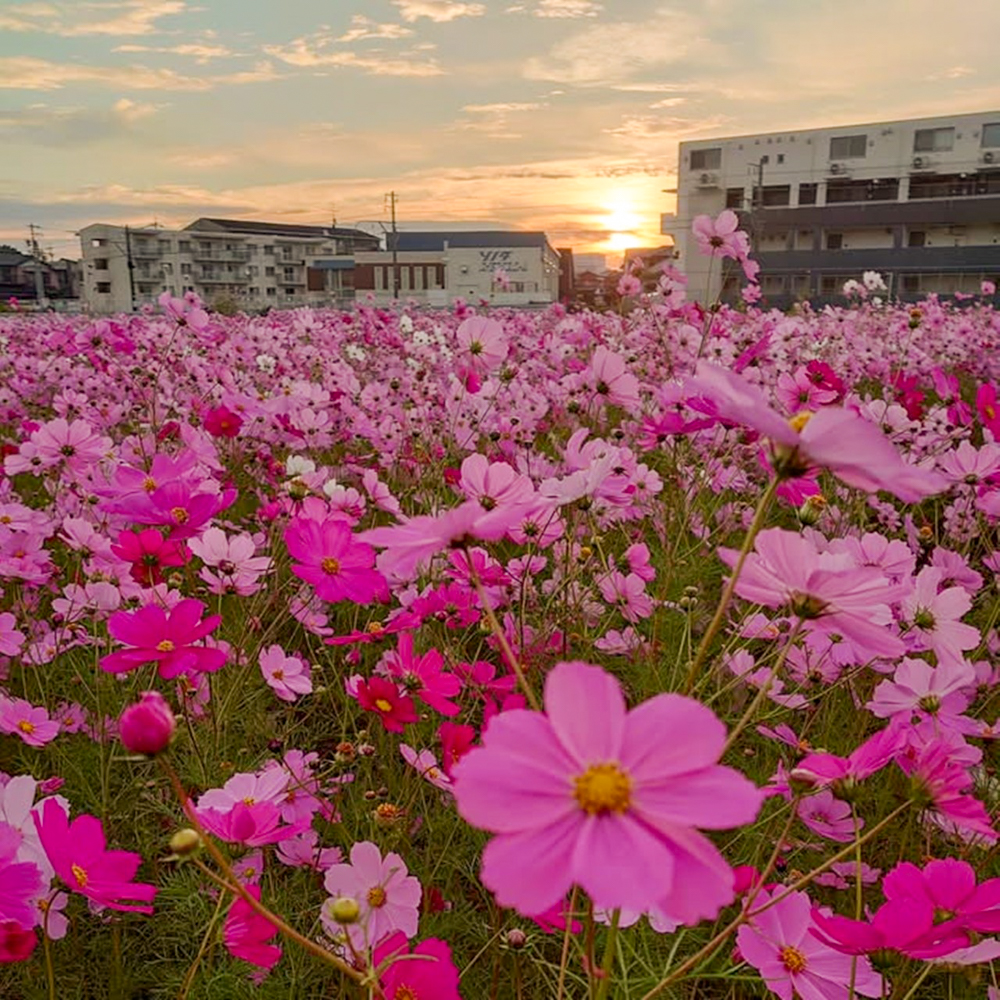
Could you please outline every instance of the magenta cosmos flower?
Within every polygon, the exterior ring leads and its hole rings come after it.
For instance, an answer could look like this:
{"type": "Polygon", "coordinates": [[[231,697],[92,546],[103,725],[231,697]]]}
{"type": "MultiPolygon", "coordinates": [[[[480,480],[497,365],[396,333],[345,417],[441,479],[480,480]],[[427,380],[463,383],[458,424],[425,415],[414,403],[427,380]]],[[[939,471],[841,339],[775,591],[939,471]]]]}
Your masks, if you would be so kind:
{"type": "Polygon", "coordinates": [[[761,390],[739,375],[712,364],[699,362],[695,376],[685,385],[689,396],[704,396],[712,402],[718,418],[751,427],[770,440],[773,466],[785,477],[804,475],[813,465],[827,468],[847,484],[871,492],[886,490],[906,502],[913,502],[946,489],[949,484],[944,475],[906,463],[877,426],[851,410],[835,407],[823,407],[816,412],[800,411],[790,422],[772,409],[761,390]]]}
{"type": "Polygon", "coordinates": [[[81,815],[70,824],[67,814],[55,799],[47,799],[32,815],[42,846],[56,874],[69,888],[102,906],[121,911],[132,911],[151,914],[154,908],[148,905],[157,893],[156,886],[131,881],[142,860],[139,854],[121,851],[106,851],[102,823],[95,816],[81,815]],[[136,903],[122,903],[122,899],[140,901],[136,903]]]}
{"type": "MultiPolygon", "coordinates": [[[[264,969],[270,970],[282,957],[282,948],[266,943],[278,933],[278,928],[266,918],[256,913],[243,898],[237,897],[230,908],[223,929],[223,938],[226,948],[233,956],[264,969]]],[[[245,890],[256,900],[260,900],[260,888],[256,885],[244,885],[245,890]]]]}
{"type": "Polygon", "coordinates": [[[390,958],[396,959],[380,976],[381,986],[387,1000],[461,1000],[459,989],[459,973],[452,960],[450,948],[445,941],[433,938],[420,942],[409,954],[407,941],[403,934],[399,933],[391,937],[374,952],[374,963],[377,967],[390,958]],[[409,959],[411,953],[415,960],[409,959]]]}
{"type": "Polygon", "coordinates": [[[482,878],[501,903],[529,915],[544,912],[561,899],[575,882],[589,893],[598,909],[660,907],[678,921],[693,923],[714,915],[734,898],[733,872],[714,846],[696,827],[721,830],[754,820],[764,795],[740,773],[716,763],[725,743],[725,727],[711,711],[692,699],[664,693],[627,712],[619,682],[599,667],[580,662],[557,663],[545,681],[545,713],[514,709],[492,718],[481,748],[472,749],[453,770],[458,812],[471,824],[497,834],[484,851],[482,878]]]}
{"type": "Polygon", "coordinates": [[[116,651],[102,658],[99,665],[107,672],[118,673],[129,671],[147,662],[157,662],[160,676],[164,679],[172,679],[183,673],[216,671],[225,664],[226,655],[223,650],[193,644],[204,638],[218,626],[222,616],[213,615],[201,620],[205,605],[196,599],[183,599],[168,611],[157,605],[148,605],[133,612],[117,612],[108,619],[108,630],[112,637],[134,648],[116,651]]]}
{"type": "Polygon", "coordinates": [[[330,602],[349,600],[359,604],[368,604],[375,600],[388,601],[387,581],[373,567],[375,559],[374,550],[354,537],[348,524],[340,519],[328,519],[321,522],[303,517],[297,517],[291,521],[285,531],[285,542],[295,562],[291,570],[299,578],[312,585],[320,599],[330,602]]]}

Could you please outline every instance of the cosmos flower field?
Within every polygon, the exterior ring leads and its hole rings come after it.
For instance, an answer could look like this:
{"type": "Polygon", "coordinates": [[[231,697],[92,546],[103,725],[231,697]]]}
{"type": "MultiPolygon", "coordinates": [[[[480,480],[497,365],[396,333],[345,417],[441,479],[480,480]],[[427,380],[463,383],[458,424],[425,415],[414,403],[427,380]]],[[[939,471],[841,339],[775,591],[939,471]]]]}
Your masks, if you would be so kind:
{"type": "Polygon", "coordinates": [[[669,268],[652,295],[630,285],[619,313],[519,312],[469,305],[431,312],[409,305],[223,317],[182,299],[131,317],[0,316],[0,996],[7,998],[548,998],[994,997],[1000,949],[997,760],[1000,622],[1000,317],[987,297],[896,305],[856,282],[852,305],[782,314],[753,304],[702,310],[669,268]]]}

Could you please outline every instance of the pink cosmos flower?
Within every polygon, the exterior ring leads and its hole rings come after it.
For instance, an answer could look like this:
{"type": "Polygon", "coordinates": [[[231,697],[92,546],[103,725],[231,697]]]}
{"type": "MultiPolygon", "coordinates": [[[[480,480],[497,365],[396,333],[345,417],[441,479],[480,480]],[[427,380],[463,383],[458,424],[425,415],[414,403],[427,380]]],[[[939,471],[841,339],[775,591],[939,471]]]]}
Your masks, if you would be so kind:
{"type": "Polygon", "coordinates": [[[980,643],[980,633],[975,627],[963,623],[959,620],[971,607],[972,599],[962,587],[947,588],[939,592],[939,586],[944,576],[943,570],[934,566],[926,566],[917,574],[912,592],[900,601],[903,620],[908,624],[907,638],[918,642],[916,648],[933,650],[942,666],[945,662],[961,663],[963,651],[975,648],[980,643]]]}
{"type": "Polygon", "coordinates": [[[236,498],[236,490],[231,488],[215,492],[202,491],[198,484],[178,479],[166,482],[148,494],[143,493],[125,498],[121,501],[122,512],[137,523],[155,525],[169,528],[171,539],[188,539],[198,534],[217,514],[231,506],[236,498]]]}
{"type": "Polygon", "coordinates": [[[509,506],[527,503],[533,499],[535,491],[531,479],[518,473],[505,462],[491,462],[483,455],[474,452],[462,462],[459,487],[468,500],[477,502],[486,512],[503,505],[509,506]]]}
{"type": "Polygon", "coordinates": [[[396,650],[387,652],[382,659],[381,664],[393,678],[402,683],[410,693],[441,714],[450,717],[459,714],[459,707],[451,700],[460,692],[462,685],[460,678],[443,670],[443,657],[437,649],[432,649],[421,655],[414,653],[413,633],[400,633],[396,650]]]}
{"type": "Polygon", "coordinates": [[[373,963],[376,967],[391,957],[395,959],[381,975],[380,982],[387,1000],[418,1000],[425,997],[429,1000],[460,1000],[458,971],[452,960],[450,948],[446,942],[433,938],[421,942],[409,953],[406,937],[401,933],[388,938],[374,953],[373,963]],[[416,956],[416,960],[407,960],[408,955],[416,956]]]}
{"type": "Polygon", "coordinates": [[[778,399],[792,415],[802,410],[814,410],[837,401],[838,393],[836,389],[827,387],[813,378],[805,366],[801,366],[792,373],[783,372],[778,376],[775,393],[778,399]]]}
{"type": "Polygon", "coordinates": [[[199,807],[197,811],[198,818],[206,829],[224,841],[243,844],[252,847],[275,843],[296,835],[309,825],[310,817],[291,824],[282,824],[281,810],[272,802],[266,801],[250,802],[240,801],[227,812],[212,808],[199,807]]]}
{"type": "MultiPolygon", "coordinates": [[[[823,789],[817,793],[807,796],[800,801],[797,810],[798,816],[807,827],[820,836],[836,841],[846,843],[854,839],[855,831],[850,804],[835,797],[829,789],[823,789]]],[[[864,821],[859,819],[858,826],[863,827],[864,821]]]]}
{"type": "Polygon", "coordinates": [[[748,256],[750,249],[749,236],[739,228],[739,218],[731,209],[724,209],[715,220],[707,215],[699,215],[693,220],[692,229],[700,251],[707,255],[740,259],[748,256]]]}
{"type": "Polygon", "coordinates": [[[203,422],[206,431],[214,437],[234,438],[238,436],[243,422],[241,417],[224,406],[218,406],[206,411],[203,422]]]}
{"type": "Polygon", "coordinates": [[[149,905],[158,891],[155,886],[131,881],[143,859],[139,854],[121,851],[107,851],[103,828],[99,818],[83,814],[70,823],[66,812],[56,799],[47,799],[32,815],[41,843],[56,874],[68,888],[103,906],[117,910],[151,914],[154,908],[149,905]],[[136,903],[123,903],[123,899],[140,901],[136,903]]]}
{"type": "Polygon", "coordinates": [[[954,748],[941,738],[930,742],[914,756],[899,755],[896,762],[910,777],[916,791],[929,811],[931,818],[950,831],[959,831],[971,836],[980,837],[991,843],[999,838],[991,824],[989,816],[982,802],[969,794],[973,781],[966,768],[956,760],[954,748]]]}
{"type": "Polygon", "coordinates": [[[542,912],[564,897],[572,883],[580,884],[600,909],[623,907],[644,910],[655,905],[684,923],[712,917],[733,898],[733,872],[698,827],[721,829],[746,823],[755,816],[764,796],[740,773],[716,763],[725,740],[725,729],[713,713],[695,701],[673,694],[661,694],[628,713],[618,681],[598,667],[579,662],[557,663],[545,681],[545,714],[515,709],[492,718],[481,747],[471,750],[453,770],[458,812],[473,825],[497,834],[484,851],[482,878],[503,906],[512,906],[529,915],[542,912]]]}
{"type": "Polygon", "coordinates": [[[908,718],[914,714],[939,718],[943,724],[955,726],[972,733],[976,725],[969,719],[965,727],[958,718],[971,703],[971,691],[976,685],[975,671],[971,664],[963,660],[944,660],[935,668],[924,660],[904,658],[896,669],[892,680],[882,681],[875,689],[872,700],[866,706],[873,714],[883,719],[905,714],[908,718]]]}
{"type": "Polygon", "coordinates": [[[890,763],[905,745],[905,738],[899,726],[890,725],[867,739],[846,758],[824,752],[810,753],[792,769],[792,777],[819,785],[833,784],[837,790],[869,777],[890,763]]]}
{"type": "Polygon", "coordinates": [[[654,608],[654,601],[645,590],[645,582],[639,575],[632,573],[625,575],[617,571],[613,571],[598,582],[598,586],[605,601],[616,606],[625,619],[633,623],[652,615],[654,608]]]}
{"type": "Polygon", "coordinates": [[[1000,437],[1000,404],[996,387],[992,384],[984,383],[978,387],[976,395],[976,407],[982,426],[991,431],[995,438],[1000,437]]]}
{"type": "Polygon", "coordinates": [[[319,598],[329,602],[348,600],[358,604],[368,604],[375,600],[387,601],[389,595],[385,579],[373,568],[375,557],[373,549],[353,535],[349,525],[341,519],[327,519],[320,523],[310,518],[299,517],[292,520],[286,528],[284,536],[286,544],[295,562],[292,567],[293,574],[314,587],[319,598]]]}
{"type": "MultiPolygon", "coordinates": [[[[266,918],[255,912],[243,898],[237,897],[233,901],[223,927],[223,938],[226,948],[233,956],[269,971],[282,957],[282,948],[266,943],[278,933],[278,928],[266,918]]],[[[246,891],[259,902],[261,895],[260,887],[255,885],[245,885],[246,891]]]]}
{"type": "Polygon", "coordinates": [[[9,656],[16,656],[24,644],[25,634],[15,628],[17,621],[14,615],[9,612],[0,612],[0,655],[9,656]]]}
{"type": "Polygon", "coordinates": [[[224,650],[194,644],[212,632],[221,623],[221,616],[213,615],[201,620],[206,605],[196,599],[183,599],[167,612],[158,605],[147,605],[134,612],[115,612],[108,621],[108,630],[113,638],[135,648],[116,651],[102,658],[99,664],[103,670],[113,673],[128,672],[148,662],[158,662],[159,675],[164,679],[172,679],[183,673],[218,671],[227,660],[224,650]]]}
{"type": "MultiPolygon", "coordinates": [[[[755,551],[747,558],[736,586],[738,596],[768,607],[782,607],[802,618],[806,630],[844,635],[873,656],[895,657],[905,652],[905,644],[886,627],[893,621],[889,605],[904,592],[903,587],[890,583],[879,569],[856,567],[848,557],[829,552],[819,553],[810,541],[796,532],[773,527],[760,532],[755,542],[755,551]]],[[[733,549],[720,548],[717,553],[728,566],[735,565],[737,554],[733,549]]]]}
{"type": "Polygon", "coordinates": [[[42,874],[36,864],[16,860],[21,840],[21,833],[12,826],[0,821],[0,923],[12,921],[26,930],[34,926],[35,918],[33,903],[42,890],[42,874]]]}
{"type": "Polygon", "coordinates": [[[638,409],[640,404],[638,379],[627,371],[625,359],[600,344],[595,350],[587,370],[586,376],[595,393],[608,403],[632,410],[638,409]]]}
{"type": "Polygon", "coordinates": [[[51,467],[63,462],[72,470],[80,473],[103,458],[111,451],[112,443],[110,439],[97,433],[91,425],[82,419],[69,422],[62,418],[57,418],[44,424],[32,434],[29,440],[33,461],[26,463],[20,460],[27,453],[24,445],[21,449],[21,454],[7,457],[4,464],[9,476],[26,471],[35,472],[39,469],[51,467]]]}
{"type": "MultiPolygon", "coordinates": [[[[884,996],[881,979],[864,957],[855,959],[834,950],[813,934],[812,905],[806,893],[794,892],[754,917],[737,932],[737,943],[741,956],[758,971],[769,989],[784,1000],[792,1000],[794,994],[805,1000],[844,1000],[853,976],[854,993],[869,997],[884,996]]],[[[780,890],[774,892],[760,891],[754,902],[754,908],[766,905],[780,890]]]]}
{"type": "MultiPolygon", "coordinates": [[[[362,951],[375,946],[398,931],[408,939],[416,935],[419,916],[418,911],[421,895],[421,885],[417,878],[410,875],[400,855],[390,852],[383,858],[377,846],[369,842],[356,842],[350,851],[350,863],[334,865],[325,874],[324,885],[332,900],[342,897],[352,898],[358,902],[361,910],[357,922],[345,927],[355,948],[362,951]]],[[[328,930],[335,934],[342,928],[328,917],[324,908],[323,921],[328,930]]]]}
{"type": "Polygon", "coordinates": [[[450,791],[452,786],[451,779],[444,773],[433,752],[425,749],[419,752],[405,743],[400,743],[399,747],[401,755],[408,765],[418,772],[427,781],[442,791],[450,791]]]}
{"type": "Polygon", "coordinates": [[[211,593],[235,593],[245,597],[259,590],[259,578],[273,567],[273,560],[266,556],[255,556],[256,546],[252,537],[247,532],[229,538],[221,528],[211,527],[204,531],[200,538],[192,538],[187,545],[205,564],[198,575],[207,583],[211,593]]]}
{"type": "Polygon", "coordinates": [[[501,324],[496,320],[481,316],[473,316],[463,320],[456,331],[457,356],[463,366],[466,366],[481,374],[489,373],[497,368],[507,357],[509,346],[501,324]]]}
{"type": "Polygon", "coordinates": [[[947,481],[942,474],[907,464],[877,426],[851,410],[825,406],[814,413],[804,412],[790,423],[771,409],[761,390],[739,375],[705,362],[699,362],[695,376],[686,384],[690,396],[704,396],[713,402],[717,417],[751,427],[770,439],[773,464],[785,476],[799,475],[815,464],[827,468],[847,484],[871,492],[883,489],[910,503],[947,488],[947,481]]]}
{"type": "Polygon", "coordinates": [[[259,663],[264,678],[279,699],[289,702],[295,701],[300,695],[311,693],[313,689],[309,665],[297,657],[287,655],[279,645],[273,644],[265,650],[260,650],[259,663]]]}
{"type": "Polygon", "coordinates": [[[40,747],[52,741],[59,733],[60,725],[57,720],[50,719],[47,709],[43,706],[36,707],[24,699],[6,699],[0,693],[0,732],[16,736],[29,746],[40,747]]]}

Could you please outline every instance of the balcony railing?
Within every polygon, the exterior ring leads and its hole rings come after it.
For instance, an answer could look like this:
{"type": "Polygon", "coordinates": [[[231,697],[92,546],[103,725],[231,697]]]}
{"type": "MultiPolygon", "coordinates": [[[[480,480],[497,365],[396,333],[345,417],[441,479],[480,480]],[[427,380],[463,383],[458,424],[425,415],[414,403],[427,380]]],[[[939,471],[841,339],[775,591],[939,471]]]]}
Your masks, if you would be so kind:
{"type": "Polygon", "coordinates": [[[251,256],[249,249],[242,249],[227,250],[216,248],[203,249],[195,247],[191,251],[191,255],[195,260],[204,261],[237,262],[245,262],[250,260],[251,256]]]}

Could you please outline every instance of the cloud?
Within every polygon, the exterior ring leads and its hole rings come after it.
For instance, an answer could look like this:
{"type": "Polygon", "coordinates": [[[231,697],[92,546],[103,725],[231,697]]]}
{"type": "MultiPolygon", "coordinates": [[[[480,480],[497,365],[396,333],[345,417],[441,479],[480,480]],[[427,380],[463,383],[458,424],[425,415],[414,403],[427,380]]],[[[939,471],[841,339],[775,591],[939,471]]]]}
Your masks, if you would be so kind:
{"type": "Polygon", "coordinates": [[[482,3],[459,2],[459,0],[391,0],[397,6],[404,21],[411,23],[423,18],[439,23],[449,22],[458,18],[480,16],[486,13],[486,6],[482,3]]]}
{"type": "Polygon", "coordinates": [[[160,47],[137,44],[125,44],[114,47],[112,51],[118,53],[132,53],[147,52],[163,54],[171,54],[192,57],[200,64],[206,63],[213,59],[231,57],[236,54],[225,46],[191,43],[160,47]]]}
{"type": "Polygon", "coordinates": [[[377,39],[401,39],[412,35],[414,30],[401,25],[390,23],[377,23],[363,15],[359,14],[352,17],[351,28],[335,40],[342,43],[349,43],[362,40],[377,39]]]}
{"type": "Polygon", "coordinates": [[[464,105],[462,110],[470,113],[483,114],[503,114],[514,112],[537,110],[547,106],[542,103],[520,102],[497,102],[499,103],[464,105]]]}
{"type": "Polygon", "coordinates": [[[121,90],[205,91],[220,85],[235,85],[275,80],[280,76],[269,62],[258,63],[253,69],[224,75],[197,77],[182,75],[172,70],[138,65],[126,66],[90,66],[76,63],[62,64],[32,57],[0,57],[0,89],[53,91],[70,85],[89,84],[111,87],[121,90]]]}
{"type": "Polygon", "coordinates": [[[666,67],[698,53],[707,57],[709,45],[703,33],[700,21],[692,15],[674,10],[661,11],[648,22],[621,22],[596,25],[558,42],[545,57],[529,59],[524,70],[526,78],[586,86],[610,86],[626,84],[644,71],[666,67]]]}
{"type": "Polygon", "coordinates": [[[47,91],[60,89],[70,84],[96,84],[120,89],[151,90],[202,91],[212,88],[208,79],[183,76],[172,70],[137,66],[107,67],[56,63],[34,57],[16,56],[12,57],[0,57],[0,89],[33,90],[47,91]]]}
{"type": "Polygon", "coordinates": [[[107,109],[95,109],[77,106],[52,106],[45,103],[32,104],[22,109],[0,113],[0,136],[5,142],[66,148],[85,146],[127,136],[132,132],[135,124],[154,115],[166,106],[121,98],[107,109]]]}
{"type": "Polygon", "coordinates": [[[539,4],[534,11],[535,17],[548,18],[566,19],[597,16],[603,9],[603,5],[595,0],[539,0],[539,4]]]}
{"type": "Polygon", "coordinates": [[[522,138],[521,134],[510,130],[508,123],[510,115],[543,109],[548,104],[533,102],[497,102],[493,103],[464,105],[462,110],[472,117],[457,121],[451,128],[455,130],[480,132],[494,139],[515,139],[522,138]]]}
{"type": "Polygon", "coordinates": [[[158,30],[157,23],[163,17],[181,14],[188,9],[186,0],[101,0],[94,2],[87,0],[52,0],[48,2],[25,3],[6,6],[0,13],[0,30],[23,32],[38,32],[69,37],[93,35],[127,36],[148,35],[158,30]]]}
{"type": "Polygon", "coordinates": [[[357,69],[372,75],[406,77],[427,77],[443,75],[444,71],[435,60],[415,59],[406,53],[390,56],[375,52],[362,55],[351,51],[325,51],[334,40],[329,36],[320,34],[296,39],[284,46],[268,45],[263,47],[267,53],[287,64],[302,68],[318,68],[329,67],[357,69]]]}

